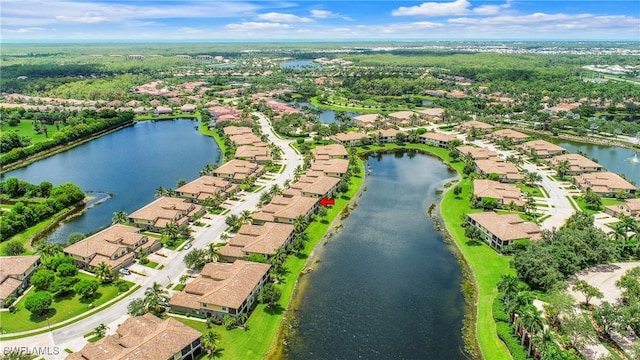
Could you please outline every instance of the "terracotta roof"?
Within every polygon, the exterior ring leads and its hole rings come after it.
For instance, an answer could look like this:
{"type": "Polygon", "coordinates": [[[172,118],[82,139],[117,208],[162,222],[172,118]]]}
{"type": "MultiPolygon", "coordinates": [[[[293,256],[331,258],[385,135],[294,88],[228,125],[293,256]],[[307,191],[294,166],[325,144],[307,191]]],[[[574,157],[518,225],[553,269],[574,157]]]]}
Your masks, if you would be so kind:
{"type": "Polygon", "coordinates": [[[348,152],[344,146],[340,144],[331,144],[329,145],[319,146],[312,150],[312,154],[315,159],[319,159],[338,158],[340,157],[345,158],[348,156],[348,152]]]}
{"type": "Polygon", "coordinates": [[[427,116],[428,117],[441,117],[444,113],[445,110],[442,108],[428,108],[430,109],[417,110],[417,112],[427,116]]]}
{"type": "Polygon", "coordinates": [[[567,152],[564,148],[544,140],[535,140],[527,142],[522,144],[522,148],[528,151],[534,151],[538,156],[543,156],[556,153],[567,152]]]}
{"type": "Polygon", "coordinates": [[[488,130],[494,128],[494,126],[483,122],[472,120],[473,121],[468,121],[461,124],[460,127],[464,129],[469,129],[473,128],[480,129],[484,129],[488,130]]]}
{"type": "Polygon", "coordinates": [[[368,137],[366,134],[357,132],[350,132],[346,133],[338,133],[331,137],[337,141],[344,142],[359,141],[363,139],[367,139],[368,137]]]}
{"type": "Polygon", "coordinates": [[[390,129],[379,130],[371,133],[372,134],[379,134],[383,137],[394,137],[399,133],[405,134],[406,136],[406,132],[390,128],[390,129]]]}
{"type": "Polygon", "coordinates": [[[510,138],[516,140],[523,140],[529,138],[530,136],[526,134],[510,129],[502,129],[496,131],[492,133],[492,137],[505,138],[510,138]]]}
{"type": "Polygon", "coordinates": [[[340,181],[340,179],[333,177],[321,176],[323,177],[313,177],[303,176],[296,182],[291,185],[290,189],[299,191],[304,194],[305,193],[311,194],[319,196],[324,196],[332,190],[340,181]]]}
{"type": "Polygon", "coordinates": [[[228,136],[240,135],[247,134],[253,134],[252,129],[248,127],[227,126],[223,128],[223,130],[224,134],[228,136]]]}
{"type": "Polygon", "coordinates": [[[172,318],[162,320],[149,313],[142,316],[127,318],[117,329],[115,334],[106,337],[96,342],[85,345],[80,351],[70,354],[66,359],[77,360],[155,360],[172,358],[177,353],[201,337],[201,333],[182,323],[172,318]]]}
{"type": "Polygon", "coordinates": [[[354,122],[364,124],[369,123],[373,123],[378,119],[379,115],[377,114],[362,114],[364,115],[355,116],[353,119],[354,122]]]}
{"type": "Polygon", "coordinates": [[[525,202],[522,198],[520,189],[511,184],[506,184],[490,180],[476,179],[473,183],[474,196],[481,198],[488,197],[498,199],[504,204],[508,204],[512,202],[518,206],[523,206],[525,202]]]}
{"type": "Polygon", "coordinates": [[[503,241],[506,241],[522,239],[531,239],[533,240],[541,238],[540,227],[534,223],[524,221],[517,214],[511,214],[499,215],[494,212],[486,212],[482,213],[475,213],[467,215],[478,224],[492,234],[503,241]]]}
{"type": "Polygon", "coordinates": [[[477,160],[475,161],[476,167],[481,171],[487,174],[497,174],[505,177],[510,180],[519,180],[525,178],[523,176],[515,165],[509,162],[501,161],[497,161],[494,158],[490,159],[477,160]]]}
{"type": "Polygon", "coordinates": [[[610,172],[593,172],[589,173],[585,173],[574,177],[582,188],[591,188],[594,192],[605,193],[614,192],[618,190],[637,190],[635,186],[624,179],[618,174],[610,172]]]}
{"type": "MultiPolygon", "coordinates": [[[[242,260],[237,260],[233,263],[221,263],[217,262],[207,263],[201,272],[200,276],[186,285],[183,293],[198,295],[198,307],[195,309],[200,309],[200,303],[204,303],[236,309],[240,308],[242,304],[261,281],[263,277],[267,274],[271,266],[267,264],[250,262],[242,260]]],[[[181,295],[176,298],[177,293],[168,301],[172,305],[183,306],[189,303],[196,304],[193,300],[181,295]]]]}
{"type": "Polygon", "coordinates": [[[441,142],[448,142],[452,141],[457,140],[456,136],[448,134],[441,133],[435,132],[428,132],[421,135],[420,134],[420,138],[433,140],[441,142]]]}
{"type": "Polygon", "coordinates": [[[22,280],[17,278],[23,274],[37,262],[41,259],[39,255],[32,255],[30,256],[4,256],[0,257],[0,299],[5,299],[12,293],[22,284],[22,280]]]}
{"type": "MultiPolygon", "coordinates": [[[[129,218],[134,219],[139,219],[153,221],[159,221],[164,219],[167,222],[175,221],[179,220],[182,216],[191,214],[202,210],[202,206],[187,202],[183,199],[179,198],[165,197],[164,196],[159,198],[140,209],[129,215],[129,218]]],[[[157,224],[155,225],[159,227],[164,227],[157,224]]]]}
{"type": "Polygon", "coordinates": [[[391,118],[397,119],[399,120],[410,119],[413,114],[414,116],[415,112],[407,110],[404,111],[401,111],[390,113],[387,115],[391,118]]]}
{"type": "Polygon", "coordinates": [[[495,158],[499,155],[494,151],[484,148],[476,147],[468,145],[462,145],[455,148],[461,153],[464,154],[470,154],[475,159],[484,159],[495,158]]]}
{"type": "Polygon", "coordinates": [[[237,175],[242,175],[242,178],[255,173],[259,172],[262,168],[261,166],[255,163],[245,160],[233,159],[214,170],[214,175],[219,176],[226,177],[237,178],[237,175]]]}
{"type": "Polygon", "coordinates": [[[237,145],[249,145],[258,143],[262,143],[262,140],[256,135],[252,133],[248,134],[243,134],[233,135],[229,137],[230,140],[237,145]]]}
{"type": "Polygon", "coordinates": [[[271,154],[270,150],[266,147],[259,147],[246,145],[242,145],[237,147],[235,154],[235,158],[241,158],[254,159],[257,161],[261,159],[271,159],[271,154]]]}
{"type": "Polygon", "coordinates": [[[213,197],[218,193],[223,192],[230,188],[232,184],[227,180],[218,177],[208,176],[202,176],[174,190],[178,193],[193,195],[196,199],[201,199],[209,197],[213,197]]]}
{"type": "Polygon", "coordinates": [[[278,196],[274,196],[270,203],[262,207],[261,211],[253,215],[253,219],[257,220],[273,222],[275,217],[289,219],[296,219],[299,215],[306,216],[313,210],[316,205],[318,200],[314,198],[299,196],[290,197],[278,196]]]}
{"type": "Polygon", "coordinates": [[[556,156],[550,159],[551,164],[555,166],[556,165],[561,162],[566,161],[569,163],[570,171],[582,171],[586,169],[602,169],[603,166],[581,155],[577,154],[570,153],[556,156]]]}
{"type": "Polygon", "coordinates": [[[334,173],[341,175],[347,172],[349,167],[349,160],[343,159],[339,159],[331,158],[333,159],[319,160],[315,160],[311,165],[310,170],[315,172],[317,171],[322,173],[327,176],[332,176],[328,174],[334,173]]]}
{"type": "Polygon", "coordinates": [[[292,234],[294,230],[294,225],[278,223],[268,222],[261,226],[257,225],[243,225],[235,236],[231,238],[227,244],[219,249],[223,254],[223,248],[228,247],[237,247],[242,248],[243,252],[250,253],[256,253],[270,256],[275,254],[279,248],[285,244],[292,234]]]}

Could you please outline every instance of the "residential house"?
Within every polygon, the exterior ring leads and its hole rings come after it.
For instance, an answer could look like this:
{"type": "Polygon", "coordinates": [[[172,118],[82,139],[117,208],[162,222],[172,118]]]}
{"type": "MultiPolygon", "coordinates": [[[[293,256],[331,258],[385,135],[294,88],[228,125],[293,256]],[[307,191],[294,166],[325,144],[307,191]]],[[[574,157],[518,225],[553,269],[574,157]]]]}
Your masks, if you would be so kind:
{"type": "Polygon", "coordinates": [[[268,162],[273,160],[270,149],[265,146],[263,147],[246,145],[242,145],[237,147],[234,155],[235,159],[252,161],[261,164],[268,162]]]}
{"type": "Polygon", "coordinates": [[[498,158],[498,154],[494,151],[484,148],[477,147],[468,145],[462,145],[455,148],[463,155],[470,155],[475,160],[483,160],[495,158],[498,158]]]}
{"type": "Polygon", "coordinates": [[[303,176],[296,182],[291,184],[290,188],[284,191],[282,195],[290,197],[298,195],[317,198],[328,197],[332,197],[335,193],[340,180],[339,178],[324,176],[315,177],[303,176]]]}
{"type": "Polygon", "coordinates": [[[325,160],[317,160],[313,161],[307,175],[316,177],[321,175],[340,178],[348,171],[349,167],[349,160],[343,159],[327,159],[325,160]]]}
{"type": "Polygon", "coordinates": [[[242,313],[247,313],[256,301],[261,289],[268,282],[270,265],[261,263],[250,262],[242,260],[237,260],[232,263],[211,262],[206,264],[198,277],[186,285],[183,291],[174,293],[169,302],[172,310],[200,315],[208,317],[213,317],[220,320],[226,315],[237,316],[242,313]]]}
{"type": "Polygon", "coordinates": [[[620,193],[629,195],[635,193],[637,188],[619,175],[611,172],[591,172],[589,173],[583,173],[574,177],[575,181],[579,188],[585,191],[589,189],[605,197],[613,197],[620,193]]]}
{"type": "Polygon", "coordinates": [[[337,142],[345,146],[357,146],[361,145],[367,141],[368,137],[366,134],[358,132],[350,132],[346,133],[338,133],[330,137],[330,139],[337,142]]]}
{"type": "Polygon", "coordinates": [[[134,212],[129,215],[129,220],[137,227],[158,232],[164,229],[168,223],[173,223],[179,226],[186,224],[191,220],[204,213],[204,208],[200,205],[188,202],[184,199],[168,197],[163,196],[159,198],[140,209],[134,212]]]}
{"type": "Polygon", "coordinates": [[[202,176],[176,189],[176,193],[179,197],[187,199],[193,202],[199,203],[209,198],[214,199],[218,193],[224,198],[228,197],[231,194],[237,189],[237,185],[228,180],[222,178],[205,175],[207,176],[202,176]]]}
{"type": "Polygon", "coordinates": [[[247,127],[227,126],[223,128],[223,131],[225,135],[230,137],[236,135],[242,135],[253,134],[253,132],[251,128],[247,127]]]}
{"type": "Polygon", "coordinates": [[[454,143],[459,140],[453,135],[441,133],[433,132],[428,132],[420,135],[419,139],[420,143],[432,146],[443,148],[448,148],[450,144],[454,143]]]}
{"type": "Polygon", "coordinates": [[[276,222],[280,223],[293,224],[298,217],[301,216],[308,220],[309,220],[318,207],[318,200],[315,198],[300,196],[287,197],[281,196],[274,196],[269,204],[262,207],[261,211],[252,215],[254,225],[255,224],[263,224],[267,222],[276,222]]]}
{"type": "Polygon", "coordinates": [[[504,139],[509,139],[512,144],[520,144],[526,141],[530,136],[526,134],[510,129],[502,129],[494,132],[490,134],[491,141],[498,142],[504,139]]]}
{"type": "Polygon", "coordinates": [[[569,175],[576,175],[585,172],[593,172],[605,170],[603,166],[581,155],[577,154],[570,153],[556,156],[550,159],[549,162],[552,167],[555,168],[561,163],[565,161],[568,163],[569,167],[566,173],[569,175]]]}
{"type": "Polygon", "coordinates": [[[491,132],[495,128],[494,126],[480,121],[472,120],[473,121],[468,121],[461,124],[457,127],[458,131],[469,134],[474,128],[478,133],[485,134],[491,132]]]}
{"type": "Polygon", "coordinates": [[[567,150],[559,146],[544,140],[535,140],[526,142],[521,145],[522,152],[529,155],[534,155],[541,158],[547,158],[566,153],[567,150]]]}
{"type": "Polygon", "coordinates": [[[248,134],[243,134],[233,135],[229,137],[232,142],[238,146],[250,145],[258,147],[265,147],[268,145],[260,139],[257,135],[252,133],[248,134]]]}
{"type": "Polygon", "coordinates": [[[181,112],[184,113],[191,113],[195,112],[196,108],[196,105],[192,104],[185,104],[181,106],[181,112]]]}
{"type": "Polygon", "coordinates": [[[171,107],[163,106],[157,106],[154,112],[154,115],[168,115],[172,114],[172,110],[171,107]]]}
{"type": "Polygon", "coordinates": [[[221,261],[232,262],[238,260],[245,259],[254,254],[263,256],[267,259],[276,254],[279,248],[286,248],[291,242],[294,236],[294,226],[290,224],[286,224],[273,222],[267,222],[262,225],[244,225],[239,229],[237,234],[229,239],[228,243],[218,249],[221,261]]]}
{"type": "Polygon", "coordinates": [[[253,176],[257,178],[263,173],[264,167],[253,162],[234,159],[222,165],[213,171],[213,176],[214,176],[229,180],[235,183],[239,183],[249,176],[253,176]]]}
{"type": "Polygon", "coordinates": [[[202,353],[201,333],[171,317],[163,320],[147,312],[144,316],[129,317],[115,329],[115,333],[107,336],[93,343],[88,343],[79,351],[71,353],[67,356],[66,360],[127,360],[131,359],[142,360],[157,360],[161,359],[182,360],[192,360],[202,353]]]}
{"type": "Polygon", "coordinates": [[[388,129],[380,130],[370,133],[370,137],[379,139],[380,143],[384,144],[391,143],[395,143],[397,139],[398,134],[404,134],[406,138],[407,133],[406,132],[390,128],[388,129]]]}
{"type": "Polygon", "coordinates": [[[64,253],[72,257],[79,268],[87,269],[91,270],[103,262],[110,266],[115,271],[128,266],[134,263],[134,258],[142,254],[148,254],[161,248],[162,244],[158,238],[149,237],[140,233],[140,229],[136,227],[119,224],[115,224],[103,230],[80,241],[64,248],[64,253]]]}
{"type": "Polygon", "coordinates": [[[611,205],[605,207],[605,213],[616,217],[629,216],[634,218],[640,221],[640,198],[634,198],[630,199],[626,199],[623,204],[611,205]]]}
{"type": "Polygon", "coordinates": [[[475,160],[475,166],[477,170],[484,174],[489,176],[493,174],[497,175],[501,182],[513,182],[523,180],[524,176],[514,164],[503,160],[498,158],[489,158],[491,159],[475,160]]]}
{"type": "Polygon", "coordinates": [[[9,296],[13,295],[17,296],[20,291],[26,289],[28,286],[28,281],[30,277],[35,271],[40,263],[40,255],[33,255],[31,256],[4,256],[0,257],[0,308],[5,306],[5,301],[9,296]]]}
{"type": "Polygon", "coordinates": [[[407,110],[405,111],[401,111],[390,113],[388,116],[390,122],[399,126],[406,127],[414,126],[424,124],[424,120],[422,120],[418,114],[412,111],[407,110]]]}
{"type": "Polygon", "coordinates": [[[373,129],[386,126],[387,122],[380,115],[376,114],[364,114],[362,115],[355,116],[352,120],[354,124],[362,128],[369,129],[373,129]]]}
{"type": "Polygon", "coordinates": [[[444,116],[445,110],[442,108],[428,108],[430,109],[417,110],[417,112],[421,115],[426,118],[427,121],[434,123],[440,123],[444,121],[444,116]]]}
{"type": "Polygon", "coordinates": [[[329,145],[319,146],[312,150],[311,152],[314,159],[319,160],[334,158],[337,159],[348,159],[348,153],[344,146],[340,144],[331,144],[329,145]]]}
{"type": "Polygon", "coordinates": [[[526,240],[524,239],[536,240],[541,238],[541,232],[539,226],[531,222],[526,222],[520,218],[517,214],[509,214],[499,215],[494,212],[484,212],[482,213],[474,213],[468,215],[468,225],[477,227],[482,232],[484,240],[494,247],[501,250],[506,246],[511,244],[517,240],[526,240]]]}
{"type": "Polygon", "coordinates": [[[523,207],[525,205],[525,201],[519,188],[512,184],[507,184],[495,181],[482,179],[476,179],[473,183],[474,196],[479,200],[486,198],[492,198],[497,200],[500,207],[505,207],[505,205],[513,204],[519,208],[523,207]]]}

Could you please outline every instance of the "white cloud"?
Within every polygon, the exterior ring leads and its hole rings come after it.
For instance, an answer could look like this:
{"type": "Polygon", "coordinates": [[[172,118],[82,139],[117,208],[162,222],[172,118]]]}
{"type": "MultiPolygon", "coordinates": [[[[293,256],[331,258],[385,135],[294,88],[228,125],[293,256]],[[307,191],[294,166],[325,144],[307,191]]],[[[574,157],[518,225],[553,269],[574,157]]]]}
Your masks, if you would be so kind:
{"type": "Polygon", "coordinates": [[[482,5],[474,8],[473,11],[474,14],[486,16],[489,15],[495,15],[499,14],[502,10],[507,9],[509,9],[511,5],[511,0],[508,0],[505,4],[497,5],[482,5]]]}
{"type": "Polygon", "coordinates": [[[259,20],[269,21],[283,23],[294,23],[309,22],[313,22],[313,20],[309,18],[304,17],[300,17],[296,15],[283,13],[272,12],[258,15],[257,18],[259,20]]]}
{"type": "Polygon", "coordinates": [[[2,32],[13,33],[17,33],[22,34],[27,33],[42,32],[47,30],[46,28],[36,27],[29,27],[25,28],[11,29],[1,28],[2,32]]]}
{"type": "Polygon", "coordinates": [[[471,3],[467,0],[456,0],[452,2],[427,2],[420,4],[422,5],[407,7],[400,7],[392,12],[392,16],[414,16],[433,17],[437,17],[468,14],[470,11],[471,3]]]}
{"type": "Polygon", "coordinates": [[[334,15],[331,11],[323,10],[312,10],[310,11],[311,17],[318,18],[328,18],[334,16],[334,15]]]}
{"type": "Polygon", "coordinates": [[[266,22],[241,22],[243,23],[238,23],[226,24],[225,28],[236,31],[239,30],[247,31],[260,30],[274,30],[289,29],[290,25],[286,24],[266,22]]]}
{"type": "Polygon", "coordinates": [[[102,16],[87,14],[86,15],[77,17],[75,16],[57,16],[55,17],[58,22],[67,23],[74,23],[89,24],[104,23],[111,22],[108,18],[102,16]]]}

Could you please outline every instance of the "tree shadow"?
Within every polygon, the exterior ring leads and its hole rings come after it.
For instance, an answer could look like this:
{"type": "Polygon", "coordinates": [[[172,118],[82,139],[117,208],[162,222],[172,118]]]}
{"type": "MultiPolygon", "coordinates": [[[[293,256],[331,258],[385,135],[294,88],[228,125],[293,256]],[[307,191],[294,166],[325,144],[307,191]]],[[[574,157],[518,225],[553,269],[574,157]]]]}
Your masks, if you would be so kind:
{"type": "Polygon", "coordinates": [[[223,357],[224,349],[225,348],[216,348],[216,350],[213,354],[204,356],[203,359],[210,359],[221,358],[223,357]]]}
{"type": "Polygon", "coordinates": [[[271,307],[267,306],[264,308],[264,312],[265,312],[270,315],[279,315],[283,314],[284,310],[284,308],[279,304],[274,305],[276,306],[271,307]]]}
{"type": "Polygon", "coordinates": [[[350,200],[351,198],[351,197],[344,195],[343,196],[342,194],[341,199],[346,200],[350,200]]]}
{"type": "Polygon", "coordinates": [[[81,297],[79,298],[79,302],[83,304],[89,304],[96,300],[101,298],[102,296],[102,294],[98,291],[97,291],[90,296],[85,298],[86,297],[81,297]]]}
{"type": "Polygon", "coordinates": [[[69,300],[73,298],[76,294],[75,290],[69,290],[71,291],[60,293],[61,292],[56,293],[53,297],[53,299],[55,302],[59,302],[65,300],[69,300]]]}
{"type": "Polygon", "coordinates": [[[482,242],[477,240],[468,240],[466,243],[466,245],[471,246],[481,246],[482,244],[482,242]]]}
{"type": "Polygon", "coordinates": [[[42,323],[47,321],[47,319],[50,319],[57,314],[57,310],[54,308],[49,308],[45,314],[41,315],[37,315],[33,313],[30,314],[29,320],[34,323],[42,323]]]}
{"type": "Polygon", "coordinates": [[[306,259],[308,258],[308,254],[302,253],[296,253],[295,256],[299,259],[306,259]]]}

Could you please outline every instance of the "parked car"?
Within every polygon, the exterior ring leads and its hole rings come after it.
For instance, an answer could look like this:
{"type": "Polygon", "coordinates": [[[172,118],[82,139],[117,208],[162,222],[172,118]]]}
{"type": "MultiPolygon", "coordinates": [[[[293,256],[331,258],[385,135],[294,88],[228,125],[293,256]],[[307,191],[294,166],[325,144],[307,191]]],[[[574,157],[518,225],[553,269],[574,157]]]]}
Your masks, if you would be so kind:
{"type": "Polygon", "coordinates": [[[128,269],[126,268],[122,268],[118,271],[122,274],[125,275],[130,275],[131,273],[132,272],[128,269]]]}
{"type": "Polygon", "coordinates": [[[184,246],[184,250],[187,250],[191,248],[192,247],[192,243],[189,243],[184,246]]]}

